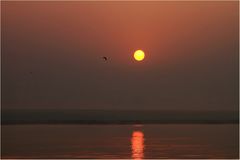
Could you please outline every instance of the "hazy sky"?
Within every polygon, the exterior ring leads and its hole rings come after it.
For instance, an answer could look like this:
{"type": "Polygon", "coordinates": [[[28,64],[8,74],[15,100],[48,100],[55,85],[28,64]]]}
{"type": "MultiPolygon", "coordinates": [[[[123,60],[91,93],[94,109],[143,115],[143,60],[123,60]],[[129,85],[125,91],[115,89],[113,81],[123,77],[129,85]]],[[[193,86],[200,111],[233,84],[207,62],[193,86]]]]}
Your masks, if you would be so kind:
{"type": "Polygon", "coordinates": [[[163,2],[70,2],[2,2],[2,21],[1,25],[2,33],[2,109],[13,109],[30,108],[34,109],[47,108],[66,109],[70,108],[87,109],[151,109],[166,110],[170,109],[179,110],[231,110],[238,109],[238,65],[239,31],[238,2],[163,2]],[[137,48],[145,51],[146,57],[144,61],[138,62],[134,60],[132,54],[137,48]],[[110,59],[106,62],[100,57],[106,56],[110,59]]]}

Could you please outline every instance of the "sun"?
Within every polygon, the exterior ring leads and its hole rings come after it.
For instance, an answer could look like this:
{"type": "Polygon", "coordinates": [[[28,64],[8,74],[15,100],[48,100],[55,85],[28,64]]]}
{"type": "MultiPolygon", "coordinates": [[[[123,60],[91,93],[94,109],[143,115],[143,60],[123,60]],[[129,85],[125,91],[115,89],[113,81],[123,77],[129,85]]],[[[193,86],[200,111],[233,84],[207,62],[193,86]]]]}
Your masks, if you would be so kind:
{"type": "Polygon", "coordinates": [[[140,50],[138,50],[134,52],[134,59],[138,61],[142,61],[145,57],[145,55],[144,51],[140,50]]]}

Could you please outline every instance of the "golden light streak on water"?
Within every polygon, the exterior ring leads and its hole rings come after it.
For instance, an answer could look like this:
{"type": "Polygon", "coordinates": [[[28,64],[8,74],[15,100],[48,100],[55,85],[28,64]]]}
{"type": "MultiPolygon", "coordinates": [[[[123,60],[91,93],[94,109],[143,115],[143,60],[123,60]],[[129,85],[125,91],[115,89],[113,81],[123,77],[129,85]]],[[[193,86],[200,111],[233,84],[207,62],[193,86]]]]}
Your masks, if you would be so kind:
{"type": "Polygon", "coordinates": [[[139,131],[134,131],[132,135],[131,142],[132,154],[132,158],[136,160],[137,159],[139,160],[144,158],[144,136],[143,132],[139,131]]]}

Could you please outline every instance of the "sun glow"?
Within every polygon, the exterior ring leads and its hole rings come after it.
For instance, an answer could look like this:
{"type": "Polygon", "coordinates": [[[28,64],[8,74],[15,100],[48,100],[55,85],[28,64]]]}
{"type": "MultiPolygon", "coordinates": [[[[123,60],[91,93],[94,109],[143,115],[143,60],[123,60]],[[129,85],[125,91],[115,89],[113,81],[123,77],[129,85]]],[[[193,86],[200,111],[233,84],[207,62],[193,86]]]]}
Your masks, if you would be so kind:
{"type": "Polygon", "coordinates": [[[134,59],[138,61],[142,61],[145,57],[145,53],[141,50],[138,50],[134,52],[134,59]]]}
{"type": "Polygon", "coordinates": [[[144,159],[144,136],[143,132],[139,131],[134,131],[132,135],[131,141],[132,147],[132,159],[139,160],[144,159]]]}

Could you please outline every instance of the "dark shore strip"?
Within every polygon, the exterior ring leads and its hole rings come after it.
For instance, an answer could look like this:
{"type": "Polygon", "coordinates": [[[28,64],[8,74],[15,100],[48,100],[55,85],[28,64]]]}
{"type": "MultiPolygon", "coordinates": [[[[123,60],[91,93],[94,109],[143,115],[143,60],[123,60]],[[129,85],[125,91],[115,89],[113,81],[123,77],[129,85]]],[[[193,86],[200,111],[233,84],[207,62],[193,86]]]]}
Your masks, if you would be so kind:
{"type": "Polygon", "coordinates": [[[130,124],[239,124],[239,111],[169,111],[147,110],[2,110],[1,115],[1,124],[5,125],[16,124],[90,124],[121,124],[125,125],[130,124]]]}
{"type": "Polygon", "coordinates": [[[220,121],[214,120],[204,120],[186,121],[182,120],[176,121],[157,121],[151,120],[147,121],[137,120],[127,121],[123,120],[117,121],[110,121],[98,120],[94,120],[86,121],[83,120],[79,121],[35,121],[37,122],[29,121],[17,121],[19,122],[13,121],[2,121],[1,125],[17,125],[22,124],[20,125],[26,124],[30,125],[31,124],[51,124],[55,125],[66,124],[74,124],[85,125],[83,124],[90,125],[100,124],[107,125],[115,125],[113,124],[120,125],[125,125],[144,124],[239,124],[239,122],[238,120],[234,121],[224,121],[218,120],[220,121]]]}

